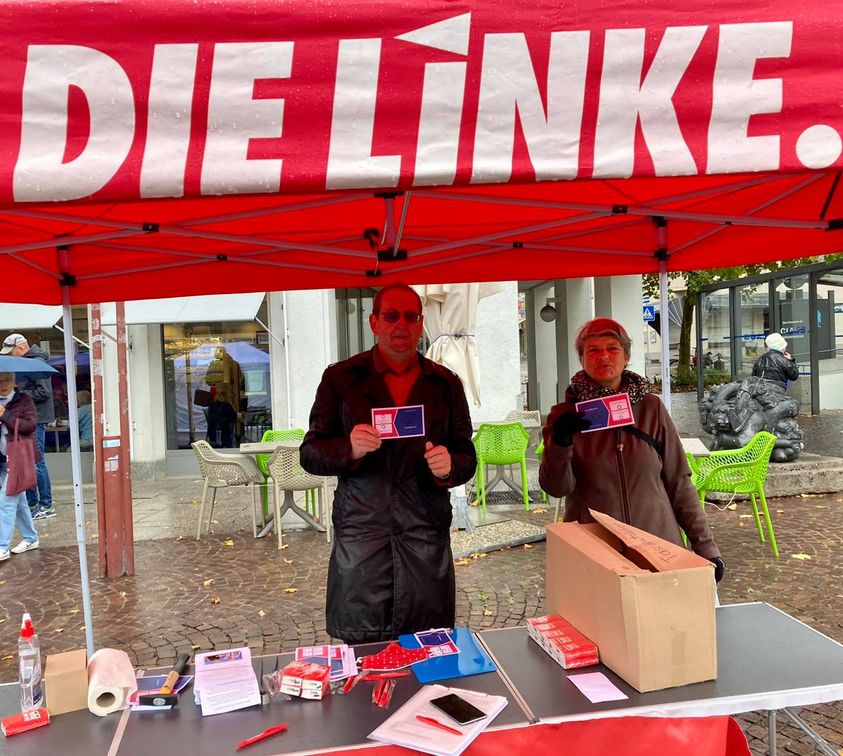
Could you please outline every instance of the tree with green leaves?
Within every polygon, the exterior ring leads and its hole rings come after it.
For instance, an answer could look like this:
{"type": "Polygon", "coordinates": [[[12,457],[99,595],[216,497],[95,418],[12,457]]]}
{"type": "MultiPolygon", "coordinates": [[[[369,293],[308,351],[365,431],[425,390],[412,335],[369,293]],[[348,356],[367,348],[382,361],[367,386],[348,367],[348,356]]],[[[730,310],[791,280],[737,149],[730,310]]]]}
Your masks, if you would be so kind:
{"type": "MultiPolygon", "coordinates": [[[[807,257],[784,261],[714,269],[683,272],[672,272],[668,274],[669,280],[685,280],[685,293],[682,305],[682,322],[680,330],[678,362],[676,371],[677,375],[689,375],[691,371],[691,331],[693,316],[696,305],[698,292],[706,286],[721,282],[730,282],[745,277],[799,267],[818,262],[817,257],[807,257]]],[[[659,274],[648,274],[643,276],[643,293],[652,297],[659,297],[659,274]]],[[[667,318],[667,305],[663,302],[661,308],[662,317],[667,318]]],[[[826,261],[843,257],[842,255],[824,256],[826,261]]],[[[670,297],[674,295],[669,291],[670,297]]]]}

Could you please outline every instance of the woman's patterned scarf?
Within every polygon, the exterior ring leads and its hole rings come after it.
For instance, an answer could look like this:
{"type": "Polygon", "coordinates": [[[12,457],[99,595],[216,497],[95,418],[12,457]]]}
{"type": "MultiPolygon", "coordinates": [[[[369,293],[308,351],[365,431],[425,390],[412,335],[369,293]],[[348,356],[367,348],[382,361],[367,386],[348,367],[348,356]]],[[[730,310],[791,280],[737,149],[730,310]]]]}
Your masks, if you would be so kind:
{"type": "Polygon", "coordinates": [[[628,393],[632,404],[639,402],[649,393],[647,380],[643,376],[627,370],[622,371],[620,387],[615,389],[599,384],[589,377],[583,369],[572,377],[569,389],[576,402],[604,397],[619,393],[628,393]]]}

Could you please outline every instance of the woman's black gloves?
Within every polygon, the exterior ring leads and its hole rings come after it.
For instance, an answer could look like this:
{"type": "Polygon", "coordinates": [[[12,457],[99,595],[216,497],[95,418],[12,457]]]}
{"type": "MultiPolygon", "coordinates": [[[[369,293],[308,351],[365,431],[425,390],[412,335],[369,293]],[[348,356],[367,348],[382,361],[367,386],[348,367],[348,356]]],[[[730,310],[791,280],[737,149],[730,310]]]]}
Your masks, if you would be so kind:
{"type": "Polygon", "coordinates": [[[718,584],[722,579],[724,575],[725,571],[725,564],[724,560],[720,557],[714,557],[709,560],[714,564],[715,568],[715,580],[718,584]]]}
{"type": "Polygon", "coordinates": [[[583,414],[572,410],[563,412],[555,419],[551,431],[551,437],[554,443],[560,446],[572,446],[574,434],[586,430],[591,427],[591,422],[585,418],[583,414]]]}

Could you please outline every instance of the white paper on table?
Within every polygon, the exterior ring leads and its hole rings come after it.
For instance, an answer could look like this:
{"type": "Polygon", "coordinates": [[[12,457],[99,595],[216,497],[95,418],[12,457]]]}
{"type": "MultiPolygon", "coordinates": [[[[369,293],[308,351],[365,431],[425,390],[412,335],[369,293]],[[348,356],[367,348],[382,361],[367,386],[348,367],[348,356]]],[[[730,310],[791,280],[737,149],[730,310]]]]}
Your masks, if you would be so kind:
{"type": "Polygon", "coordinates": [[[215,651],[197,655],[195,661],[194,690],[197,702],[201,704],[203,716],[223,713],[260,704],[260,693],[257,680],[251,661],[251,650],[247,647],[222,651],[215,651]]]}
{"type": "Polygon", "coordinates": [[[372,740],[399,745],[436,756],[459,756],[468,746],[495,718],[508,703],[504,696],[489,695],[472,691],[432,684],[423,686],[419,691],[368,736],[372,740]],[[430,703],[430,699],[454,692],[484,712],[488,716],[480,721],[465,725],[456,724],[430,703]],[[416,715],[431,717],[459,731],[460,735],[452,734],[418,721],[416,715]]]}
{"type": "Polygon", "coordinates": [[[597,672],[573,675],[570,675],[566,678],[572,683],[593,703],[621,700],[629,698],[613,684],[603,673],[597,672]]]}

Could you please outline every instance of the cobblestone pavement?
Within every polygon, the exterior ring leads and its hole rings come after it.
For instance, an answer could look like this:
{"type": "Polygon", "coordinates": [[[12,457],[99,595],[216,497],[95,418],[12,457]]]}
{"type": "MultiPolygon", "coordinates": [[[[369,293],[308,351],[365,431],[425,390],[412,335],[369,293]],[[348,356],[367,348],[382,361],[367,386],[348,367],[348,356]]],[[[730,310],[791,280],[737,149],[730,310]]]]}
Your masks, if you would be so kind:
{"type": "MultiPolygon", "coordinates": [[[[91,578],[96,646],[124,647],[138,666],[170,663],[180,650],[250,645],[257,653],[271,653],[328,640],[323,620],[328,547],[322,535],[301,531],[288,533],[283,550],[276,549],[274,539],[253,540],[245,528],[231,535],[168,538],[135,543],[136,576],[109,580],[91,578]]],[[[758,540],[746,503],[735,510],[708,508],[711,523],[729,568],[719,591],[722,603],[766,600],[843,643],[843,494],[770,500],[781,556],[777,561],[758,540]]],[[[45,653],[85,646],[76,546],[55,546],[15,556],[0,567],[0,681],[14,680],[16,627],[24,607],[31,612],[45,653]]],[[[544,542],[467,559],[457,567],[457,621],[474,629],[517,625],[544,610],[544,542]]],[[[843,748],[843,703],[806,708],[802,715],[838,748],[843,748]]],[[[805,735],[781,718],[779,724],[780,753],[805,754],[814,752],[805,735]]],[[[755,753],[765,752],[766,719],[762,714],[740,717],[755,753]]],[[[549,521],[548,513],[525,513],[513,498],[506,514],[540,524],[549,521]]],[[[95,547],[89,551],[89,574],[97,576],[95,547]]],[[[70,517],[69,507],[60,513],[70,517]]]]}

